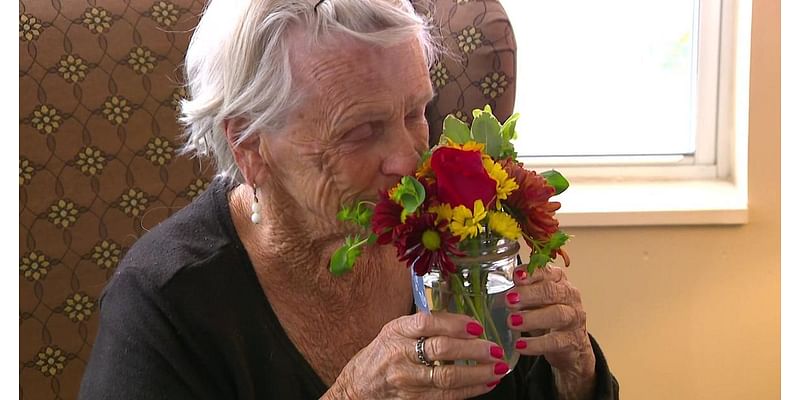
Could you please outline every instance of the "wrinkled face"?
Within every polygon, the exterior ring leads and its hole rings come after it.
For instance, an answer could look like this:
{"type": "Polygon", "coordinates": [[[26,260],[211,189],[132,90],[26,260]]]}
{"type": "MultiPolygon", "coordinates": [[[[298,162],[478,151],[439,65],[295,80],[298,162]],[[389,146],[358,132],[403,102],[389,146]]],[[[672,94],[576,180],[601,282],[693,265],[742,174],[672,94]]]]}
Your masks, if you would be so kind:
{"type": "Polygon", "coordinates": [[[414,38],[386,49],[365,45],[346,39],[327,49],[311,49],[300,43],[293,50],[294,77],[304,97],[288,118],[289,124],[285,130],[262,141],[261,153],[270,169],[270,187],[283,191],[299,207],[299,211],[314,220],[332,223],[341,204],[357,199],[376,199],[378,190],[392,186],[404,175],[412,174],[422,153],[427,149],[428,127],[425,117],[425,107],[433,95],[428,72],[420,45],[414,38]]]}

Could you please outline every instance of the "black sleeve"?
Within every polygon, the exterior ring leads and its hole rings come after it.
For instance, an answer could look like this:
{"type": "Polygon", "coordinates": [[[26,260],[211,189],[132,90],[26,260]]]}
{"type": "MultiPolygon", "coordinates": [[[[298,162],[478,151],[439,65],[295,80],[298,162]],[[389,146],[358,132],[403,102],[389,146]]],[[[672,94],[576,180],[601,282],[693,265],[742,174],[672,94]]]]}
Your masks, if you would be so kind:
{"type": "MultiPolygon", "coordinates": [[[[544,357],[521,356],[513,371],[502,380],[500,384],[487,394],[474,398],[482,400],[497,399],[542,400],[559,400],[551,367],[544,357]]],[[[606,360],[599,346],[590,334],[590,339],[596,360],[595,370],[596,374],[595,390],[591,400],[619,400],[619,386],[617,381],[610,371],[606,360]]]]}
{"type": "Polygon", "coordinates": [[[103,399],[202,399],[213,395],[213,389],[204,387],[200,371],[193,365],[191,353],[181,341],[179,333],[170,322],[168,315],[156,289],[145,277],[134,270],[121,272],[112,279],[101,299],[100,326],[81,385],[79,398],[84,400],[103,399]]]}

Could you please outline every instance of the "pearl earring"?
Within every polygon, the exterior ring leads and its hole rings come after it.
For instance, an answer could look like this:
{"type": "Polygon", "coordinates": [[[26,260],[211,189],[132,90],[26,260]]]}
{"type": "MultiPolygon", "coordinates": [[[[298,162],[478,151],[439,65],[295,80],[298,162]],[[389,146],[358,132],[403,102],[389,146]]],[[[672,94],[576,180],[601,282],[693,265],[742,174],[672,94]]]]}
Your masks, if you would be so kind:
{"type": "Polygon", "coordinates": [[[253,189],[254,198],[251,207],[252,214],[251,215],[251,221],[255,224],[260,224],[262,218],[261,211],[262,207],[258,200],[257,193],[257,189],[254,184],[253,189]]]}

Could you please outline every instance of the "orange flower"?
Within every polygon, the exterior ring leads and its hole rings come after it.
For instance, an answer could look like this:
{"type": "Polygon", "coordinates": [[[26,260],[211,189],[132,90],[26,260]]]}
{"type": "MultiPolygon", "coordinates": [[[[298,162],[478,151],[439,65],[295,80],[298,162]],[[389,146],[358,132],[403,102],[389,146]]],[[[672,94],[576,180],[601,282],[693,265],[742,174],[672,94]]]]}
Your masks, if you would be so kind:
{"type": "Polygon", "coordinates": [[[532,171],[526,170],[521,163],[508,159],[499,162],[505,170],[519,185],[519,189],[510,193],[506,202],[512,209],[517,216],[523,231],[532,238],[539,241],[547,241],[551,235],[558,231],[559,223],[555,217],[555,213],[562,205],[558,202],[552,202],[548,200],[555,194],[555,189],[546,183],[545,178],[532,171]]]}

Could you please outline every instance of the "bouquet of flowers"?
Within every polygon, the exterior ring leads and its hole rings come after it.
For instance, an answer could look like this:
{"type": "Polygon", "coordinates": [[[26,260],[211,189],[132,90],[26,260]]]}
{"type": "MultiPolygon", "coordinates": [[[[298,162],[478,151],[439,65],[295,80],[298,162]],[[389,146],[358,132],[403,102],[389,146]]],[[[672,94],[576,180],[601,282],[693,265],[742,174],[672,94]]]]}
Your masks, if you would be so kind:
{"type": "Polygon", "coordinates": [[[446,117],[440,143],[423,156],[414,176],[406,176],[394,187],[380,193],[378,204],[362,201],[342,208],[337,216],[339,220],[352,222],[362,227],[363,233],[347,237],[344,244],[331,256],[330,269],[333,274],[340,275],[352,269],[364,246],[376,243],[382,245],[393,244],[400,259],[421,276],[435,269],[446,275],[457,272],[451,257],[461,256],[473,249],[480,238],[500,237],[515,241],[522,237],[531,249],[528,274],[559,256],[569,265],[569,258],[562,248],[569,238],[559,227],[555,214],[561,204],[549,200],[569,187],[569,182],[555,170],[540,173],[525,169],[519,161],[512,142],[517,136],[515,129],[519,114],[514,114],[501,125],[488,106],[474,111],[471,127],[451,114],[446,117]]]}
{"type": "Polygon", "coordinates": [[[514,114],[501,125],[488,106],[474,110],[471,127],[451,115],[445,118],[441,142],[423,156],[414,176],[404,176],[396,186],[380,192],[377,204],[363,201],[342,208],[337,217],[342,221],[350,221],[361,227],[361,233],[346,238],[344,245],[332,255],[330,271],[337,276],[351,270],[363,247],[374,243],[395,246],[398,256],[419,278],[413,278],[415,301],[421,310],[446,310],[472,316],[486,328],[482,337],[503,346],[512,369],[518,356],[512,345],[520,333],[509,329],[503,295],[513,287],[513,272],[519,247],[517,241],[522,237],[531,250],[527,271],[529,275],[560,255],[568,266],[569,258],[562,248],[570,237],[560,230],[555,214],[561,203],[550,201],[551,197],[565,191],[569,184],[561,174],[553,170],[539,174],[526,168],[518,160],[512,141],[516,138],[515,125],[520,115],[514,114]]]}

